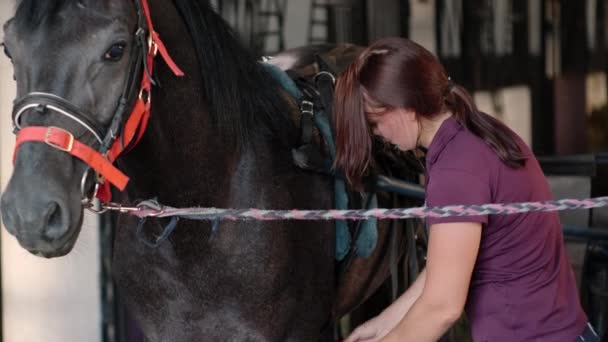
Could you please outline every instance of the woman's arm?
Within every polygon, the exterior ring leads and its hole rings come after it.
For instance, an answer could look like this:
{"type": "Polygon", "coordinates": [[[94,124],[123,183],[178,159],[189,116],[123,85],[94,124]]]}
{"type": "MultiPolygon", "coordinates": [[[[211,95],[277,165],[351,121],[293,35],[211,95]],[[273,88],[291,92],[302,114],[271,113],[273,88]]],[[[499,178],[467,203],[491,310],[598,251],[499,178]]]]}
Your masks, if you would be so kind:
{"type": "Polygon", "coordinates": [[[426,269],[423,269],[416,279],[414,283],[390,306],[386,310],[390,309],[394,306],[394,311],[400,315],[400,321],[410,309],[413,305],[418,299],[422,293],[425,285],[426,279],[426,269]]]}
{"type": "Polygon", "coordinates": [[[427,256],[426,277],[422,293],[400,323],[387,336],[383,341],[414,341],[418,342],[431,341],[437,341],[462,314],[468,293],[471,277],[478,253],[481,236],[482,224],[477,222],[468,222],[464,223],[442,223],[431,226],[427,256]]]}
{"type": "Polygon", "coordinates": [[[345,342],[367,342],[378,341],[389,333],[403,318],[422,293],[425,284],[426,274],[426,268],[418,276],[413,284],[393,303],[379,315],[361,325],[351,333],[345,342]]]}

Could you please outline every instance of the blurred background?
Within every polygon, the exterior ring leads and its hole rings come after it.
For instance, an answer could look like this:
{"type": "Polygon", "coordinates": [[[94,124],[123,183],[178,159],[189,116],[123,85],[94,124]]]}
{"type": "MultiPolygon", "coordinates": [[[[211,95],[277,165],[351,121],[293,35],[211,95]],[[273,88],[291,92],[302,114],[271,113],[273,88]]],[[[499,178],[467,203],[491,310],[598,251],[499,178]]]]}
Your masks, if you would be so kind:
{"type": "MultiPolygon", "coordinates": [[[[323,43],[350,43],[365,45],[378,38],[388,36],[408,37],[435,53],[445,65],[453,81],[469,88],[482,110],[502,120],[524,138],[539,158],[557,197],[583,198],[608,194],[608,140],[608,89],[606,73],[608,62],[608,1],[595,0],[214,0],[214,6],[238,33],[242,40],[260,57],[303,45],[323,43]]],[[[88,217],[75,251],[60,260],[42,260],[28,255],[3,228],[1,238],[1,266],[2,342],[58,341],[129,342],[141,341],[115,294],[115,288],[108,275],[111,269],[112,217],[88,217]]],[[[562,213],[567,244],[585,308],[593,323],[608,340],[608,270],[608,209],[562,213]]],[[[14,137],[11,131],[10,113],[15,92],[10,61],[0,57],[0,178],[3,189],[10,176],[14,137]]],[[[0,0],[0,23],[6,21],[14,13],[14,0],[0,0]]]]}

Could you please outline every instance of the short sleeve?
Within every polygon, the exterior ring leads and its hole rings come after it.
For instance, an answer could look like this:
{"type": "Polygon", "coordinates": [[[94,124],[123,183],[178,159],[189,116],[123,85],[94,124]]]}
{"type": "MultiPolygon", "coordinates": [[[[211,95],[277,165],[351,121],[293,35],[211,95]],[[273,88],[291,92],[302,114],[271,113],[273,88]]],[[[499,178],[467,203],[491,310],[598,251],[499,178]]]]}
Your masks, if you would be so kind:
{"type": "MultiPolygon", "coordinates": [[[[426,207],[435,207],[457,205],[478,205],[491,203],[491,187],[487,178],[482,174],[476,175],[469,171],[456,169],[439,169],[431,171],[426,190],[426,207]]],[[[479,216],[445,217],[441,218],[435,218],[427,217],[426,220],[428,226],[439,223],[468,222],[478,222],[488,224],[488,215],[481,215],[479,216]]]]}

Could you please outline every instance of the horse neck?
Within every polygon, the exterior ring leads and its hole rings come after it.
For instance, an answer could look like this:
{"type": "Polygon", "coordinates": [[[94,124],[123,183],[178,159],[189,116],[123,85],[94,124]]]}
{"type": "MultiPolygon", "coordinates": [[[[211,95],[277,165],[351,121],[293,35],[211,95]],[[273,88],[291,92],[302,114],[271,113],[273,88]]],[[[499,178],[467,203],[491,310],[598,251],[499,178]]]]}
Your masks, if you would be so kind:
{"type": "Polygon", "coordinates": [[[174,194],[186,193],[198,184],[187,185],[196,178],[195,171],[205,168],[206,152],[202,150],[213,147],[206,144],[210,143],[205,114],[206,108],[201,96],[196,93],[196,89],[200,89],[202,83],[197,70],[198,66],[195,55],[191,53],[189,36],[185,26],[181,22],[179,15],[171,1],[149,1],[153,22],[169,52],[178,65],[185,72],[185,77],[179,78],[173,75],[159,55],[155,62],[154,74],[161,86],[153,87],[150,120],[143,138],[135,148],[119,160],[119,164],[131,178],[127,193],[131,200],[157,197],[169,200],[175,200],[174,196],[169,196],[171,187],[174,194]]]}
{"type": "MultiPolygon", "coordinates": [[[[160,34],[170,53],[186,76],[182,78],[175,77],[160,58],[156,61],[155,72],[161,86],[154,89],[152,99],[152,112],[147,131],[139,145],[123,159],[123,164],[132,179],[128,192],[130,199],[145,199],[155,197],[172,205],[196,206],[205,205],[221,206],[254,204],[247,193],[246,180],[262,187],[271,182],[274,173],[286,171],[279,164],[283,165],[291,157],[276,146],[263,141],[257,141],[244,150],[238,151],[223,142],[211,122],[202,92],[203,86],[199,64],[187,29],[171,1],[151,0],[150,4],[156,31],[160,34]],[[238,198],[229,194],[238,193],[238,198]]],[[[209,70],[209,72],[221,72],[221,70],[209,70]]]]}

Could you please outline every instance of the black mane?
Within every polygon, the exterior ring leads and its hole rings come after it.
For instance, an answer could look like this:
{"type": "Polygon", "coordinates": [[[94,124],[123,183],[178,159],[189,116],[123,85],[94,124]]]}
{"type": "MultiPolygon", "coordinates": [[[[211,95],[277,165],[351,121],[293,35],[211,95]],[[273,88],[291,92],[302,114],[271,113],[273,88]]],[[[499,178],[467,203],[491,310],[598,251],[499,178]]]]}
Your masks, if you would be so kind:
{"type": "Polygon", "coordinates": [[[210,113],[224,138],[240,147],[262,134],[271,135],[285,144],[292,144],[295,136],[295,127],[288,115],[290,108],[287,103],[279,94],[279,85],[246,48],[245,49],[231,28],[206,0],[173,0],[177,7],[191,34],[201,69],[201,74],[204,84],[205,98],[208,104],[210,113]]]}

